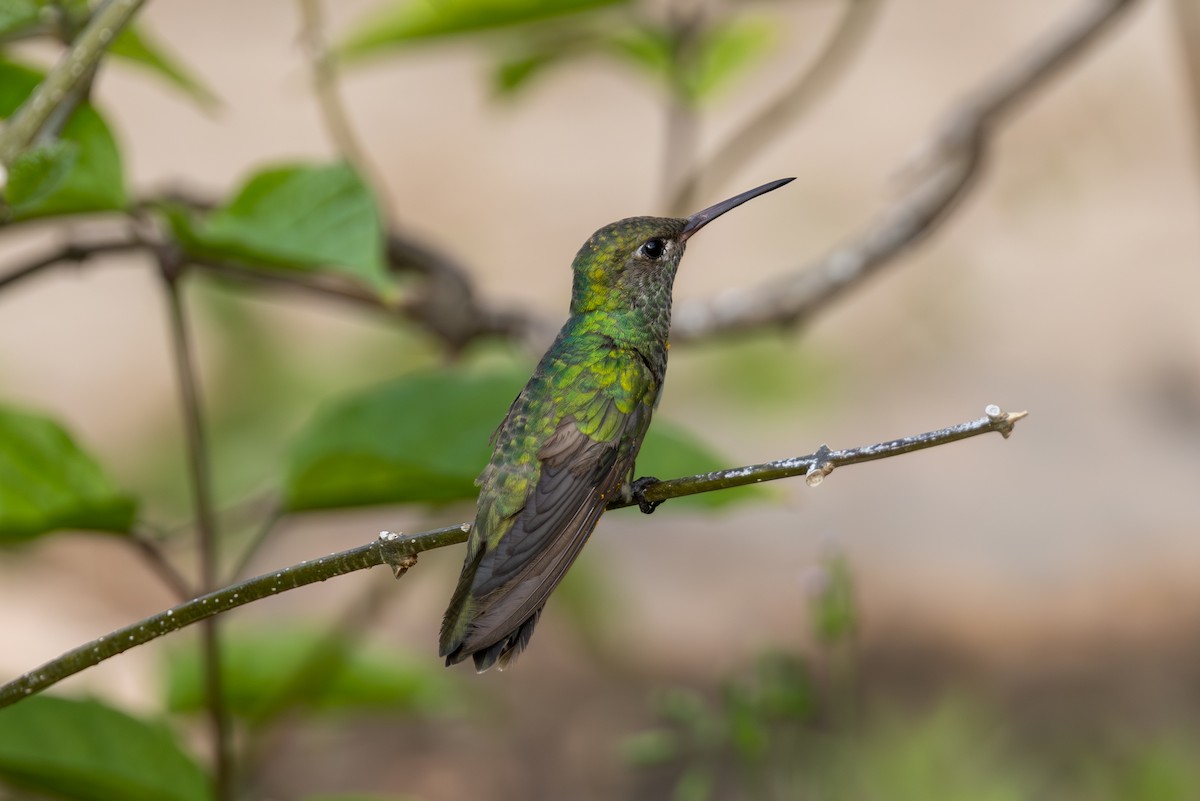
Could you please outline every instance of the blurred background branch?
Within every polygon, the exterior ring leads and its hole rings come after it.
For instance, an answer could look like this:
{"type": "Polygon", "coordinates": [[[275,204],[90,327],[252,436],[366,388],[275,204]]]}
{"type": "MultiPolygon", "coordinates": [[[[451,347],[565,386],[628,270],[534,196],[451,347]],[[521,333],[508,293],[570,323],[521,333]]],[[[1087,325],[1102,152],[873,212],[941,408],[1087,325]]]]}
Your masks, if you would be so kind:
{"type": "Polygon", "coordinates": [[[701,203],[699,192],[701,186],[725,187],[746,162],[772,143],[808,109],[812,108],[854,62],[876,15],[883,4],[881,0],[844,0],[842,13],[820,52],[789,86],[737,127],[718,147],[713,154],[685,168],[679,176],[672,176],[672,186],[676,187],[666,205],[672,214],[687,216],[701,203]]]}
{"type": "Polygon", "coordinates": [[[812,264],[757,287],[733,287],[708,300],[684,304],[674,314],[672,340],[681,342],[775,326],[792,328],[803,325],[849,289],[859,285],[938,227],[977,180],[997,125],[1074,58],[1079,57],[1135,0],[1086,0],[1069,19],[994,74],[947,115],[941,127],[925,143],[904,177],[912,186],[856,236],[812,264]]]}

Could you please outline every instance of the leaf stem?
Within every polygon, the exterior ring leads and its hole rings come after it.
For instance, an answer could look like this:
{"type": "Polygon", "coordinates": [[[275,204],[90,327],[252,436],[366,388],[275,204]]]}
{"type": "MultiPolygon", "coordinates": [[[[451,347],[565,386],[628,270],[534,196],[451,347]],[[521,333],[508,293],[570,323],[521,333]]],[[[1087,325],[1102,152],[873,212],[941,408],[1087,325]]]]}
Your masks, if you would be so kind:
{"type": "MultiPolygon", "coordinates": [[[[213,591],[82,645],[0,687],[0,708],[11,705],[68,677],[119,654],[184,627],[266,597],[386,563],[400,574],[414,563],[418,553],[466,541],[472,524],[467,522],[407,535],[384,532],[370,543],[313,560],[306,561],[213,591]]],[[[673,498],[805,474],[809,485],[815,485],[837,467],[900,455],[992,432],[1008,437],[1025,412],[1008,413],[989,405],[985,417],[935,431],[859,448],[832,451],[825,447],[810,455],[653,483],[643,491],[645,499],[656,504],[673,498]]],[[[614,498],[609,510],[638,504],[634,498],[614,498]]]]}

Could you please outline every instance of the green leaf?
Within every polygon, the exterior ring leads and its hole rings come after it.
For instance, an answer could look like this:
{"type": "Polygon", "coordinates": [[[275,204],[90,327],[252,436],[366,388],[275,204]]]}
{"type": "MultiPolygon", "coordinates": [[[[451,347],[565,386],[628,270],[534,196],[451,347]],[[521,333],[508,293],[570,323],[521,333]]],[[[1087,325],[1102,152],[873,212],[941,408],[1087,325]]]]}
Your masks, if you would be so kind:
{"type": "Polygon", "coordinates": [[[36,0],[0,0],[0,42],[17,37],[27,31],[36,27],[41,21],[41,4],[36,0]]]}
{"type": "Polygon", "coordinates": [[[674,46],[670,36],[662,26],[651,24],[641,24],[627,30],[618,31],[610,36],[607,43],[609,52],[655,79],[663,80],[670,73],[674,46]]]}
{"type": "Polygon", "coordinates": [[[739,18],[711,24],[690,46],[685,55],[678,53],[681,46],[670,29],[658,24],[644,24],[609,35],[607,45],[608,52],[661,84],[688,104],[706,100],[723,88],[767,51],[774,38],[775,26],[763,20],[739,18]]]}
{"type": "Polygon", "coordinates": [[[109,47],[110,53],[157,75],[187,95],[206,110],[210,110],[218,104],[216,96],[198,79],[186,70],[168,49],[140,26],[132,25],[122,30],[109,47]]]}
{"type": "Polygon", "coordinates": [[[339,55],[346,60],[358,59],[424,41],[526,25],[556,18],[585,14],[609,7],[625,4],[630,0],[436,0],[408,0],[404,2],[393,2],[364,21],[338,48],[339,55]]]}
{"type": "Polygon", "coordinates": [[[230,203],[207,216],[193,219],[177,213],[169,218],[184,249],[195,255],[284,269],[308,271],[326,270],[343,274],[386,296],[393,290],[384,261],[384,238],[379,212],[369,188],[352,167],[343,163],[324,166],[290,165],[274,167],[255,174],[242,187],[230,203]]]}
{"type": "Polygon", "coordinates": [[[131,498],[117,491],[92,457],[82,451],[62,428],[50,419],[0,406],[0,543],[13,543],[33,538],[57,529],[71,528],[118,532],[129,531],[137,507],[131,498]]]}
{"type": "Polygon", "coordinates": [[[526,379],[516,372],[481,373],[445,370],[410,374],[345,399],[323,410],[303,433],[290,458],[284,493],[289,511],[412,502],[439,503],[475,498],[477,492],[473,481],[488,461],[491,436],[526,379]]]}
{"type": "Polygon", "coordinates": [[[493,73],[493,85],[498,95],[505,97],[513,96],[528,85],[532,80],[563,60],[568,54],[564,52],[556,49],[526,53],[510,58],[501,60],[495,67],[493,73]]]}
{"type": "Polygon", "coordinates": [[[14,161],[9,170],[9,178],[5,190],[5,199],[16,213],[35,205],[62,185],[77,161],[79,148],[76,143],[64,140],[58,140],[24,152],[14,161]]]}
{"type": "MultiPolygon", "coordinates": [[[[288,511],[398,503],[442,503],[476,498],[474,480],[490,458],[490,438],[529,375],[526,371],[480,372],[465,370],[442,370],[411,374],[344,399],[320,412],[300,437],[290,457],[284,492],[288,511]]],[[[664,420],[656,420],[651,426],[638,461],[638,474],[669,478],[731,466],[694,437],[664,420]]],[[[702,494],[683,500],[714,507],[753,497],[758,488],[741,489],[702,494]]]]}
{"type": "Polygon", "coordinates": [[[209,801],[209,781],[200,767],[181,749],[172,733],[165,726],[135,718],[95,700],[73,700],[50,696],[35,696],[0,711],[0,777],[12,785],[43,795],[76,801],[209,801]]]}
{"type": "MultiPolygon", "coordinates": [[[[77,149],[77,154],[67,174],[53,189],[38,199],[27,199],[18,210],[13,211],[13,219],[24,219],[54,215],[119,210],[126,206],[126,194],[120,154],[109,128],[99,113],[88,104],[81,104],[73,113],[62,129],[59,138],[77,149]]],[[[0,59],[0,118],[8,118],[27,98],[43,77],[38,71],[0,59]]]]}
{"type": "MultiPolygon", "coordinates": [[[[261,724],[294,707],[328,712],[365,711],[416,713],[445,713],[458,711],[463,694],[455,689],[453,677],[426,659],[414,660],[403,651],[363,645],[337,634],[297,626],[245,627],[226,632],[221,649],[225,696],[232,713],[245,720],[261,724]]],[[[187,645],[168,650],[166,677],[167,706],[173,712],[198,713],[206,709],[202,660],[197,646],[187,645]]]]}
{"type": "Polygon", "coordinates": [[[775,26],[765,20],[740,18],[714,25],[707,30],[698,45],[697,50],[685,73],[686,90],[693,101],[703,101],[730,84],[734,78],[768,50],[774,38],[775,26]]]}

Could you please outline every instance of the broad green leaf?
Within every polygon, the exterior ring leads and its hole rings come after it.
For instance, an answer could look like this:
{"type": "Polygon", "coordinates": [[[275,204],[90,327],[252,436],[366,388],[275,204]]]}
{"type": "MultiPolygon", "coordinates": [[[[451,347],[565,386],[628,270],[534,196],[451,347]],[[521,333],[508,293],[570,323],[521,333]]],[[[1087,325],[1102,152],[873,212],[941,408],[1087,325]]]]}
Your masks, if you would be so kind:
{"type": "MultiPolygon", "coordinates": [[[[491,437],[528,375],[514,371],[485,373],[457,370],[444,370],[408,375],[342,400],[321,412],[305,430],[291,456],[284,492],[289,511],[396,503],[442,503],[476,498],[475,478],[488,461],[491,437]]],[[[694,438],[663,419],[653,422],[638,461],[638,474],[669,478],[732,466],[694,438]]],[[[744,488],[682,499],[711,506],[721,505],[751,496],[754,489],[744,488]]]]}
{"type": "Polygon", "coordinates": [[[0,779],[42,796],[83,801],[209,801],[209,780],[194,760],[182,750],[170,730],[163,725],[142,720],[94,700],[73,700],[50,696],[35,696],[0,711],[0,779]]]}
{"type": "Polygon", "coordinates": [[[126,26],[109,47],[110,53],[154,73],[182,91],[207,110],[211,110],[218,102],[214,94],[198,79],[188,71],[166,47],[139,25],[126,26]]]}
{"type": "Polygon", "coordinates": [[[41,21],[41,4],[36,0],[0,0],[0,42],[16,37],[36,27],[41,21]]]}
{"type": "MultiPolygon", "coordinates": [[[[77,147],[77,155],[71,168],[57,186],[38,200],[26,204],[12,213],[15,220],[54,215],[124,209],[126,197],[120,154],[109,128],[99,113],[88,104],[82,104],[73,113],[61,130],[60,139],[77,147]]],[[[0,118],[7,118],[23,103],[43,77],[41,72],[0,59],[0,118]]]]}
{"type": "Polygon", "coordinates": [[[17,212],[34,205],[61,186],[78,159],[79,148],[76,143],[65,140],[57,140],[24,152],[14,161],[9,170],[8,182],[5,188],[5,201],[17,212]]]}
{"type": "Polygon", "coordinates": [[[73,528],[117,532],[127,532],[133,522],[136,506],[131,498],[117,490],[92,458],[82,450],[60,426],[47,418],[0,406],[0,544],[23,541],[59,529],[73,528]]]}
{"type": "Polygon", "coordinates": [[[490,455],[489,439],[526,379],[515,372],[479,373],[445,370],[408,375],[347,398],[323,410],[305,430],[291,456],[284,491],[287,506],[291,511],[409,502],[440,503],[474,498],[477,491],[473,482],[490,455]]]}
{"type": "Polygon", "coordinates": [[[384,260],[384,238],[379,212],[369,188],[349,164],[340,163],[326,166],[289,165],[270,168],[253,175],[227,205],[206,216],[190,218],[182,214],[171,215],[171,222],[184,248],[193,254],[276,268],[307,271],[327,270],[345,275],[384,295],[392,291],[384,260]]]}
{"type": "Polygon", "coordinates": [[[365,20],[337,49],[344,59],[356,59],[428,40],[489,31],[591,12],[626,3],[630,0],[436,0],[405,0],[391,3],[365,20]]]}
{"type": "MultiPolygon", "coordinates": [[[[295,626],[243,627],[226,632],[222,649],[225,697],[233,714],[252,723],[262,723],[293,707],[329,712],[346,711],[425,713],[457,712],[462,691],[455,691],[454,678],[428,659],[414,660],[402,651],[360,644],[333,633],[295,626]]],[[[166,677],[167,706],[172,712],[199,713],[205,708],[202,660],[194,644],[168,650],[166,677]]]]}

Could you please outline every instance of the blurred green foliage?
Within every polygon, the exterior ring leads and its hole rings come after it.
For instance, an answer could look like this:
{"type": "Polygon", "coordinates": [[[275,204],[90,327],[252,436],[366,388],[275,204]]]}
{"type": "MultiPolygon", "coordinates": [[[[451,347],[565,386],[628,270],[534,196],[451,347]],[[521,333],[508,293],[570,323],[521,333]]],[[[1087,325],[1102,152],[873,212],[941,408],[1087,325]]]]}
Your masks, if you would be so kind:
{"type": "Polygon", "coordinates": [[[419,45],[464,39],[478,44],[493,55],[492,85],[500,96],[513,96],[537,78],[581,58],[606,58],[649,80],[672,99],[693,107],[715,96],[769,51],[775,40],[773,23],[742,9],[722,8],[706,15],[698,7],[689,13],[654,14],[631,0],[456,0],[436,3],[389,2],[370,15],[340,44],[339,55],[349,66],[367,57],[404,54],[419,45]]]}
{"type": "MultiPolygon", "coordinates": [[[[52,142],[40,143],[20,156],[12,167],[17,183],[8,182],[4,201],[9,207],[7,215],[16,220],[91,212],[119,210],[127,203],[122,161],[116,142],[103,117],[88,104],[82,104],[70,115],[54,142],[66,143],[56,147],[52,142]]],[[[0,52],[0,118],[7,118],[20,106],[44,76],[40,71],[4,59],[0,52]]],[[[5,220],[5,211],[0,207],[0,224],[5,220]]]]}
{"type": "Polygon", "coordinates": [[[96,801],[205,801],[209,798],[209,782],[203,771],[180,746],[172,732],[163,724],[139,719],[96,700],[72,700],[51,696],[38,696],[0,711],[0,778],[43,797],[96,801]]]}
{"type": "Polygon", "coordinates": [[[133,524],[137,507],[134,500],[117,489],[94,459],[82,450],[62,427],[46,417],[0,406],[0,545],[23,541],[66,528],[79,528],[110,532],[128,532],[133,524]]]}
{"type": "Polygon", "coordinates": [[[226,205],[198,217],[171,205],[163,207],[179,242],[188,254],[198,259],[211,258],[287,270],[324,270],[349,277],[386,298],[394,298],[394,290],[384,263],[382,221],[370,189],[352,167],[342,163],[325,166],[296,164],[271,167],[255,173],[237,190],[226,205]]]}
{"type": "Polygon", "coordinates": [[[1061,801],[1189,801],[1200,797],[1200,750],[1195,733],[1163,731],[1144,740],[1130,738],[1117,720],[1110,728],[1088,732],[1074,743],[1048,747],[1043,739],[1029,736],[1029,723],[1011,718],[971,693],[949,692],[924,705],[864,691],[859,683],[854,646],[858,617],[849,560],[835,551],[822,557],[807,613],[819,652],[806,657],[784,651],[765,652],[748,670],[727,678],[714,692],[667,686],[654,695],[652,706],[661,724],[624,738],[620,749],[627,763],[649,781],[669,777],[675,801],[708,801],[716,798],[761,801],[1021,801],[1052,797],[1061,801]],[[849,655],[850,660],[829,659],[833,649],[849,655]]]}
{"type": "MultiPolygon", "coordinates": [[[[225,694],[232,712],[255,728],[265,727],[287,712],[353,713],[383,715],[441,715],[461,713],[466,696],[455,675],[445,671],[438,663],[397,649],[361,643],[349,625],[326,630],[293,624],[282,626],[234,627],[226,632],[222,652],[225,694]]],[[[168,651],[165,672],[165,698],[168,711],[184,714],[201,714],[205,709],[202,656],[195,644],[176,646],[168,651]]]]}

